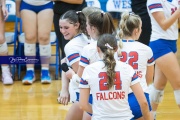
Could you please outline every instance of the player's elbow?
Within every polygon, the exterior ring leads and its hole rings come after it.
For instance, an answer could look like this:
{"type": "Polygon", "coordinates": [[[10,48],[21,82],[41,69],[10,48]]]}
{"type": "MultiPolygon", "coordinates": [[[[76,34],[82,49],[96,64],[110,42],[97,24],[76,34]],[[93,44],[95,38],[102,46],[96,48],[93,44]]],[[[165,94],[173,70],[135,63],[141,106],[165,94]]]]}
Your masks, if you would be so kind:
{"type": "Polygon", "coordinates": [[[164,26],[160,27],[165,31],[169,28],[165,26],[164,26]]]}
{"type": "Polygon", "coordinates": [[[165,32],[170,26],[166,23],[163,23],[161,25],[160,23],[161,30],[162,28],[165,32]]]}

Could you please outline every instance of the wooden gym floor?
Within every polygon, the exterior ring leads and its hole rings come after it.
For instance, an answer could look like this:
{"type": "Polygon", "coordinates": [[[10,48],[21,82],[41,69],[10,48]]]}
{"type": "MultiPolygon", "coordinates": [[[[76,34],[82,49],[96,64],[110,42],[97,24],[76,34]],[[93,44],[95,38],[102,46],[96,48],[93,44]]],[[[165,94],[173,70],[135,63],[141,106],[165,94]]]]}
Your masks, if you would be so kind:
{"type": "MultiPolygon", "coordinates": [[[[37,79],[33,85],[22,85],[21,81],[18,81],[16,76],[16,80],[15,80],[13,85],[6,86],[1,83],[0,84],[0,120],[64,120],[67,112],[71,105],[65,106],[62,105],[57,103],[57,99],[58,93],[61,87],[61,80],[53,80],[51,84],[44,85],[40,83],[39,77],[40,71],[37,71],[37,79]]],[[[179,120],[180,118],[180,111],[175,102],[174,98],[173,91],[169,83],[168,83],[165,89],[165,93],[163,102],[159,105],[157,112],[157,120],[179,120]]],[[[180,64],[180,41],[178,41],[178,54],[177,54],[179,62],[180,64]]],[[[14,26],[10,23],[6,25],[6,31],[12,31],[11,27],[14,26]]],[[[54,67],[50,68],[52,78],[54,79],[54,67]]],[[[12,54],[12,50],[10,46],[9,48],[10,54],[12,54]]],[[[22,74],[24,75],[23,71],[22,74]]]]}

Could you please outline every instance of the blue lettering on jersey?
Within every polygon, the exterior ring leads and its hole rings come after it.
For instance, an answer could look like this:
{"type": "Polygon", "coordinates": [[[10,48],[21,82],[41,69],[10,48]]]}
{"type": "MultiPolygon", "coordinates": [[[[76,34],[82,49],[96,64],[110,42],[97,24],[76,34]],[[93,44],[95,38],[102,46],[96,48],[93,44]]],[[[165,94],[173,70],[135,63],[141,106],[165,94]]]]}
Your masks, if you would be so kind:
{"type": "Polygon", "coordinates": [[[11,4],[6,4],[6,7],[8,11],[9,13],[10,11],[11,6],[12,8],[11,4]]]}

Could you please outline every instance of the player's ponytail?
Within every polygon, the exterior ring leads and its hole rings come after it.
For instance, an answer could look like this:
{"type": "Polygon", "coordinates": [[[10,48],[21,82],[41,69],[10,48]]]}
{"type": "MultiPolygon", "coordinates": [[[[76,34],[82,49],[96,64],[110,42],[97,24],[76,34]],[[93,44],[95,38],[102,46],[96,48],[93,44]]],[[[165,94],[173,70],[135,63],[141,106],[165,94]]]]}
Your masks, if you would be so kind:
{"type": "Polygon", "coordinates": [[[114,58],[114,54],[117,49],[117,41],[115,37],[116,36],[114,36],[110,34],[102,34],[104,35],[100,36],[99,41],[98,39],[97,45],[100,49],[102,52],[104,56],[103,60],[105,64],[105,66],[107,70],[107,83],[109,90],[114,84],[115,74],[115,70],[116,62],[114,58]]]}
{"type": "Polygon", "coordinates": [[[112,33],[116,32],[115,27],[114,25],[112,16],[108,13],[102,11],[100,12],[94,12],[88,16],[88,24],[91,26],[95,26],[93,27],[97,28],[98,36],[99,36],[106,33],[110,34],[114,34],[112,33]]]}
{"type": "Polygon", "coordinates": [[[89,35],[87,34],[86,25],[86,18],[83,12],[79,11],[76,12],[76,13],[78,17],[78,20],[80,24],[80,28],[81,32],[85,34],[85,35],[89,35]]]}

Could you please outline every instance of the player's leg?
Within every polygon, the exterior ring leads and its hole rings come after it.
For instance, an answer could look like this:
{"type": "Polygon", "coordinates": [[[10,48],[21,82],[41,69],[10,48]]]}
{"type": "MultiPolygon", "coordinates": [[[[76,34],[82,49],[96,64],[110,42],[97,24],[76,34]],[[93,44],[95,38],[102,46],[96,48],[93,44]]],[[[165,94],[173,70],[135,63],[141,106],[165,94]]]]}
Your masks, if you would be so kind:
{"type": "MultiPolygon", "coordinates": [[[[0,8],[0,56],[7,56],[8,54],[8,49],[7,44],[5,40],[5,34],[4,36],[5,31],[5,27],[4,29],[5,25],[4,16],[2,11],[1,9],[1,5],[0,8]]],[[[9,68],[9,66],[4,64],[2,66],[1,64],[2,72],[2,78],[3,84],[13,84],[13,82],[12,78],[9,68]]]]}
{"type": "Polygon", "coordinates": [[[41,83],[51,83],[51,79],[49,71],[49,66],[51,54],[51,48],[50,37],[50,33],[52,28],[53,18],[53,12],[51,3],[46,4],[48,5],[44,5],[46,9],[43,10],[38,13],[38,39],[40,51],[40,56],[43,56],[44,58],[41,59],[42,62],[44,62],[46,63],[42,63],[41,74],[41,83]],[[44,61],[44,59],[45,57],[46,61],[44,61]]]}
{"type": "MultiPolygon", "coordinates": [[[[128,102],[133,115],[134,115],[133,119],[140,120],[144,120],[141,110],[141,108],[137,100],[135,95],[133,94],[135,93],[129,93],[128,96],[128,102]]],[[[149,95],[148,93],[144,93],[145,96],[149,106],[149,110],[151,113],[151,120],[153,120],[153,116],[151,111],[152,111],[150,100],[149,95]]]]}
{"type": "MultiPolygon", "coordinates": [[[[91,118],[92,114],[88,113],[85,111],[84,111],[83,115],[83,119],[81,120],[91,120],[91,118]]],[[[93,98],[91,93],[89,96],[89,102],[92,106],[93,102],[93,98]]]]}
{"type": "MultiPolygon", "coordinates": [[[[25,56],[35,56],[36,54],[36,48],[37,32],[37,17],[36,13],[30,10],[25,9],[21,11],[21,16],[23,24],[23,28],[25,35],[24,52],[25,56]]],[[[34,66],[34,64],[28,64],[26,65],[27,69],[26,74],[23,79],[23,81],[22,79],[23,84],[32,84],[35,79],[34,66]]]]}
{"type": "Polygon", "coordinates": [[[83,112],[82,108],[81,110],[80,107],[79,102],[74,102],[76,103],[73,103],[69,110],[68,110],[65,120],[82,120],[83,112]]]}
{"type": "Polygon", "coordinates": [[[150,96],[152,111],[154,118],[156,118],[156,111],[160,102],[162,101],[164,92],[164,89],[166,85],[167,81],[166,77],[164,75],[160,69],[159,68],[157,63],[155,66],[154,82],[150,88],[150,96]]]}
{"type": "Polygon", "coordinates": [[[175,98],[178,105],[180,108],[180,102],[178,97],[180,96],[179,92],[178,92],[180,89],[180,68],[178,62],[178,61],[175,54],[172,52],[169,53],[156,60],[156,63],[169,81],[171,85],[173,88],[175,94],[175,98]]]}
{"type": "Polygon", "coordinates": [[[83,117],[82,120],[91,120],[91,115],[84,111],[83,113],[83,117]]]}
{"type": "MultiPolygon", "coordinates": [[[[33,11],[28,9],[28,6],[25,6],[28,4],[24,4],[22,1],[21,6],[21,8],[27,8],[25,9],[21,9],[21,16],[23,24],[23,28],[25,35],[24,52],[25,56],[35,56],[36,54],[36,48],[37,32],[37,14],[33,11]]],[[[23,81],[22,79],[23,84],[32,84],[35,79],[34,66],[34,64],[28,64],[26,65],[27,69],[26,74],[23,79],[23,81]]]]}

